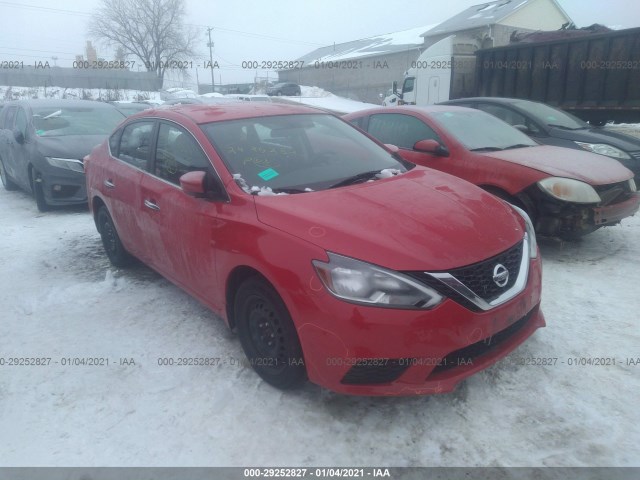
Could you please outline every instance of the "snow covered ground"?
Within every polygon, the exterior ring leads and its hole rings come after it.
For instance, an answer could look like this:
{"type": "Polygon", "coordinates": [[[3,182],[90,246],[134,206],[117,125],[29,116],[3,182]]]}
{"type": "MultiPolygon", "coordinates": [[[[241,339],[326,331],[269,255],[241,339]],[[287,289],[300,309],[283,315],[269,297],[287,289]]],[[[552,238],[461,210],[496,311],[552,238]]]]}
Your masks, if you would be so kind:
{"type": "Polygon", "coordinates": [[[402,398],[360,398],[337,395],[310,384],[294,392],[281,392],[263,383],[255,373],[241,364],[243,356],[239,341],[205,307],[143,265],[120,271],[109,265],[89,214],[82,208],[58,209],[45,215],[37,212],[35,202],[25,193],[0,191],[0,365],[0,449],[0,466],[315,466],[319,465],[386,466],[640,466],[640,411],[637,407],[640,383],[640,331],[638,324],[640,269],[640,216],[625,220],[621,225],[597,231],[578,243],[543,243],[544,267],[543,307],[548,325],[506,359],[466,381],[454,393],[438,396],[402,398]],[[205,357],[219,360],[217,366],[159,366],[159,358],[205,357]],[[50,358],[48,366],[8,366],[11,358],[50,358]],[[79,358],[102,358],[105,366],[67,365],[79,358]],[[580,364],[583,359],[610,359],[608,365],[580,364]],[[553,364],[541,366],[521,364],[540,358],[553,364]]]}
{"type": "Polygon", "coordinates": [[[349,99],[338,96],[318,87],[301,86],[301,94],[299,97],[295,96],[287,97],[272,97],[275,101],[284,100],[287,102],[301,103],[310,106],[322,108],[340,114],[344,114],[366,109],[378,107],[381,105],[372,104],[349,99]]]}

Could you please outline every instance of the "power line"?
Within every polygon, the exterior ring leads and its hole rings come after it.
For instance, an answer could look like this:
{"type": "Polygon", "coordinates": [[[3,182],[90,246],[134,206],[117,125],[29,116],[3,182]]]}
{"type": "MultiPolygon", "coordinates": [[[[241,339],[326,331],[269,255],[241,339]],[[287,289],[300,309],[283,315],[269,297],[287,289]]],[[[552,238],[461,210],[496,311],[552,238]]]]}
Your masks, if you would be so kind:
{"type": "Polygon", "coordinates": [[[32,5],[11,2],[1,1],[0,2],[1,5],[5,5],[10,7],[27,9],[34,10],[40,10],[47,11],[53,13],[61,13],[74,15],[87,16],[91,16],[92,14],[88,12],[84,12],[73,10],[62,9],[32,5]]]}

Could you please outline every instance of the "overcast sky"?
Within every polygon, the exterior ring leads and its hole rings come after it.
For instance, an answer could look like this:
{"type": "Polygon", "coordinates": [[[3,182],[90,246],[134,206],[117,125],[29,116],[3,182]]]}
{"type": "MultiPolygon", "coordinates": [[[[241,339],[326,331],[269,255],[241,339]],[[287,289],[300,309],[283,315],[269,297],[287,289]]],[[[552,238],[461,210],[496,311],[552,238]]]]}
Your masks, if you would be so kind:
{"type": "MultiPolygon", "coordinates": [[[[216,73],[216,84],[221,79],[223,83],[251,81],[256,72],[242,69],[242,61],[294,60],[318,47],[421,26],[439,23],[471,6],[483,3],[477,0],[404,0],[400,4],[386,0],[248,0],[236,1],[186,0],[187,22],[202,30],[201,57],[186,60],[201,64],[208,56],[207,40],[205,26],[213,26],[214,61],[218,61],[221,67],[216,73]]],[[[87,23],[101,0],[61,0],[57,2],[46,0],[6,1],[0,0],[0,60],[20,60],[32,65],[34,61],[47,61],[51,64],[70,67],[77,54],[84,54],[84,46],[87,39],[87,23]]],[[[618,28],[630,28],[640,26],[640,2],[635,0],[559,0],[560,5],[579,27],[599,23],[618,28]]],[[[114,53],[98,45],[98,55],[110,59],[114,53]]],[[[198,74],[202,84],[210,77],[209,72],[199,69],[198,74]]]]}

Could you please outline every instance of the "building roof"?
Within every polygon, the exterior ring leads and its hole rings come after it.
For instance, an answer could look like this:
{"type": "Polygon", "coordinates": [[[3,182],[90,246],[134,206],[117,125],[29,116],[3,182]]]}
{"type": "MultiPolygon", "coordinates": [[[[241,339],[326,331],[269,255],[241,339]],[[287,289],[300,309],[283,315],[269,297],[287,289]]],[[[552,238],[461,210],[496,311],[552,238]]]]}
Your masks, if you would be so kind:
{"type": "MultiPolygon", "coordinates": [[[[444,34],[486,26],[495,24],[503,20],[513,13],[536,0],[498,0],[473,6],[439,24],[430,30],[421,35],[427,37],[444,34]]],[[[567,18],[569,18],[555,0],[551,0],[567,18]]]]}
{"type": "Polygon", "coordinates": [[[429,26],[419,27],[408,30],[380,35],[348,42],[319,48],[298,59],[305,62],[305,66],[309,66],[317,61],[321,62],[340,61],[400,52],[415,48],[421,47],[424,43],[422,34],[436,25],[427,25],[429,26]]]}

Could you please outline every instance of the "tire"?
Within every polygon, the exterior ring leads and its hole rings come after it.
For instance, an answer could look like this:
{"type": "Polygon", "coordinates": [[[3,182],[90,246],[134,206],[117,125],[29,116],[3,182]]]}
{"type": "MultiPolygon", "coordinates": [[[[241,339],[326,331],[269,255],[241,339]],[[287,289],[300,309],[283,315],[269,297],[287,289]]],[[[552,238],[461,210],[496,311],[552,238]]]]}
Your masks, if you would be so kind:
{"type": "Polygon", "coordinates": [[[103,206],[99,209],[97,217],[97,224],[98,228],[106,255],[114,266],[120,268],[124,268],[132,263],[133,257],[127,251],[122,244],[112,219],[106,207],[103,206]]]}
{"type": "Polygon", "coordinates": [[[2,160],[0,160],[0,175],[2,183],[5,189],[9,191],[15,190],[17,189],[17,185],[15,183],[9,176],[5,169],[4,164],[2,160]]]}
{"type": "Polygon", "coordinates": [[[40,212],[45,212],[49,211],[51,207],[46,201],[41,181],[39,181],[39,176],[35,170],[31,170],[31,182],[33,193],[36,203],[37,207],[40,212]]]}
{"type": "Polygon", "coordinates": [[[264,381],[279,389],[289,389],[301,385],[307,377],[303,359],[302,350],[296,330],[285,304],[272,286],[258,277],[252,277],[241,284],[236,293],[234,302],[235,322],[242,347],[252,367],[264,381]]]}

